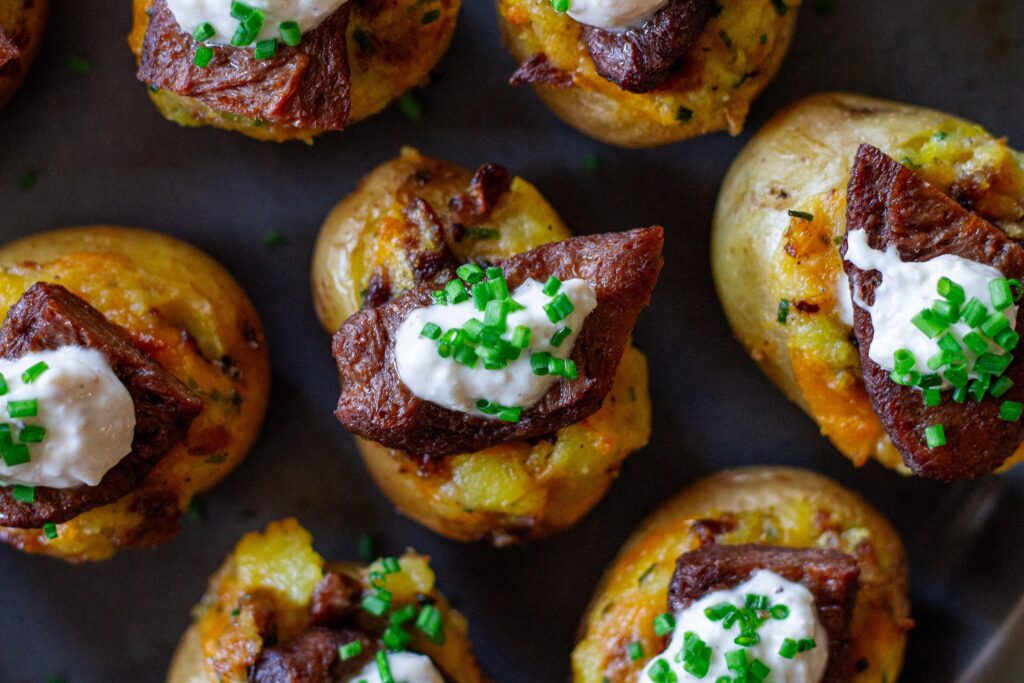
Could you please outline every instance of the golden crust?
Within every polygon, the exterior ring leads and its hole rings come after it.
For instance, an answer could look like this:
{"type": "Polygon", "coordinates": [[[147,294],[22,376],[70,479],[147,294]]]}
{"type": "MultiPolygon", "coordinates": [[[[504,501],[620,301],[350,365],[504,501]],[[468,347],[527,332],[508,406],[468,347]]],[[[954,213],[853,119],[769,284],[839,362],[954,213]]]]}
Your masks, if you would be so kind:
{"type": "Polygon", "coordinates": [[[718,521],[721,533],[714,541],[720,544],[756,543],[797,547],[833,547],[855,556],[862,574],[852,624],[852,655],[859,663],[854,683],[878,683],[897,680],[902,663],[909,618],[907,562],[901,541],[885,519],[857,496],[825,477],[804,470],[763,467],[725,471],[698,482],[662,506],[631,536],[601,581],[581,623],[579,641],[573,653],[573,680],[578,683],[631,682],[649,659],[664,648],[664,641],[653,633],[653,619],[666,610],[668,585],[679,554],[701,546],[718,521]],[[647,657],[632,663],[625,647],[636,640],[642,644],[647,657]]]}
{"type": "MultiPolygon", "coordinates": [[[[167,678],[168,683],[242,683],[247,680],[247,670],[263,646],[263,638],[253,626],[250,616],[254,610],[263,610],[283,641],[304,630],[313,588],[327,569],[355,577],[369,589],[369,570],[381,571],[379,563],[367,566],[350,563],[326,563],[311,547],[312,537],[293,518],[271,523],[265,531],[247,534],[211,580],[207,591],[193,613],[194,620],[178,644],[167,678]]],[[[439,646],[413,631],[412,649],[431,658],[447,679],[455,683],[482,683],[486,680],[472,652],[466,619],[451,606],[434,585],[434,574],[429,565],[429,558],[408,551],[399,558],[402,572],[388,576],[388,588],[393,594],[393,605],[415,604],[418,593],[430,597],[443,616],[446,641],[439,646]]],[[[374,634],[382,629],[378,621],[367,617],[361,627],[374,634]]]]}
{"type": "Polygon", "coordinates": [[[200,250],[170,237],[148,231],[108,226],[89,226],[35,234],[0,248],[0,312],[4,313],[36,281],[58,281],[126,329],[159,362],[202,397],[205,409],[192,425],[187,438],[160,461],[136,490],[111,504],[90,510],[57,527],[59,538],[48,541],[42,531],[0,527],[0,540],[29,552],[47,554],[74,562],[105,559],[124,547],[154,545],[165,541],[179,529],[180,516],[194,495],[215,485],[242,461],[256,438],[267,403],[269,390],[269,360],[259,317],[243,291],[223,268],[200,250]]]}
{"type": "Polygon", "coordinates": [[[12,64],[0,69],[0,108],[4,107],[20,86],[37,54],[41,43],[49,10],[49,0],[0,0],[0,25],[21,47],[22,54],[16,66],[12,64]]]}
{"type": "MultiPolygon", "coordinates": [[[[348,30],[351,94],[350,125],[375,114],[413,87],[426,85],[431,71],[447,50],[454,32],[461,0],[437,0],[425,10],[420,0],[378,0],[372,3],[354,3],[348,30]],[[361,36],[370,36],[373,47],[366,49],[354,36],[358,31],[361,36]],[[440,13],[437,19],[426,23],[421,20],[424,12],[434,10],[440,13]]],[[[183,126],[211,126],[240,132],[250,137],[265,141],[303,140],[308,143],[324,131],[301,129],[258,121],[215,110],[199,101],[164,90],[149,90],[150,98],[167,119],[183,126]]],[[[147,10],[154,0],[133,0],[133,27],[128,39],[130,49],[139,61],[149,19],[147,10]]]]}
{"type": "MultiPolygon", "coordinates": [[[[850,326],[841,320],[838,295],[849,296],[841,280],[842,266],[837,247],[845,233],[846,188],[854,155],[860,143],[867,142],[914,167],[917,173],[947,192],[957,185],[975,193],[976,209],[1012,235],[1024,236],[1024,163],[1014,151],[973,123],[938,111],[850,94],[822,93],[791,105],[764,126],[735,160],[723,184],[716,209],[712,238],[712,267],[718,293],[735,334],[765,373],[815,420],[840,451],[859,466],[872,458],[891,468],[907,472],[870,405],[862,380],[858,354],[850,339],[850,326]],[[785,299],[793,305],[785,325],[778,323],[780,301],[785,299]],[[813,214],[813,221],[787,215],[790,210],[813,214]]],[[[1012,460],[1024,457],[1024,448],[1012,460]]]]}
{"type": "MultiPolygon", "coordinates": [[[[625,458],[649,440],[651,420],[646,361],[638,350],[626,349],[612,391],[602,408],[589,418],[559,431],[555,443],[510,443],[477,453],[458,455],[424,466],[407,455],[358,438],[356,442],[369,470],[381,489],[404,513],[445,536],[465,541],[486,540],[499,545],[547,536],[574,524],[603,496],[625,458]]],[[[414,191],[444,215],[450,197],[466,189],[472,175],[466,169],[422,156],[407,147],[398,158],[380,166],[361,182],[357,191],[337,205],[325,221],[317,243],[312,270],[313,296],[322,325],[332,333],[360,307],[360,293],[368,288],[372,273],[385,271],[395,293],[413,285],[402,210],[414,191]],[[411,184],[416,177],[429,178],[429,182],[411,184]]],[[[452,241],[449,246],[461,258],[494,258],[519,253],[549,242],[569,238],[568,230],[552,208],[532,185],[515,177],[510,190],[487,218],[487,228],[498,231],[495,239],[452,241]]]]}
{"type": "Polygon", "coordinates": [[[582,41],[580,25],[569,17],[555,12],[547,0],[497,0],[498,10],[504,43],[520,63],[537,53],[545,53],[551,65],[572,74],[573,86],[563,89],[538,84],[534,89],[559,118],[593,138],[624,147],[653,147],[721,130],[739,135],[751,104],[777,74],[795,31],[799,2],[789,2],[790,8],[782,17],[769,3],[758,0],[740,0],[727,4],[717,18],[711,18],[693,48],[691,62],[680,74],[653,93],[629,93],[598,75],[582,41]]]}

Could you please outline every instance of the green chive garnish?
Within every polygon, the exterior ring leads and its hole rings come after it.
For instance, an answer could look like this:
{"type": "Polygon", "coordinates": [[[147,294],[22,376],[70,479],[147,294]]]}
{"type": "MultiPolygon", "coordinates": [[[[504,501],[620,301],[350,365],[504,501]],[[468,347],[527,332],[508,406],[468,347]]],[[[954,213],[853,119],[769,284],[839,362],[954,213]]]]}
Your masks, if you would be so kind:
{"type": "Polygon", "coordinates": [[[25,485],[17,484],[12,487],[12,497],[17,501],[22,503],[31,504],[35,503],[35,487],[25,485]]]}
{"type": "Polygon", "coordinates": [[[926,407],[935,407],[941,404],[941,394],[939,390],[930,388],[923,391],[923,402],[926,407]]]}
{"type": "Polygon", "coordinates": [[[36,399],[28,399],[26,400],[13,400],[8,402],[7,409],[9,417],[16,418],[35,417],[38,413],[38,404],[36,399]]]}
{"type": "Polygon", "coordinates": [[[279,31],[281,36],[282,42],[289,46],[294,47],[299,45],[301,41],[301,33],[299,25],[296,21],[286,21],[279,24],[279,31]]]}
{"type": "Polygon", "coordinates": [[[23,372],[21,376],[23,382],[27,384],[32,383],[47,370],[49,369],[47,363],[40,361],[23,372]]]}
{"type": "Polygon", "coordinates": [[[44,441],[47,431],[45,427],[33,425],[27,425],[20,431],[18,439],[22,443],[38,443],[44,441]]]}
{"type": "Polygon", "coordinates": [[[389,666],[386,653],[382,650],[377,652],[376,657],[376,662],[382,683],[395,683],[395,679],[394,679],[389,666]]]}
{"type": "Polygon", "coordinates": [[[4,395],[4,394],[8,393],[8,386],[5,378],[1,372],[0,374],[0,395],[4,395]]]}
{"type": "Polygon", "coordinates": [[[975,297],[972,297],[963,308],[961,313],[961,317],[966,324],[971,327],[978,327],[988,316],[988,311],[984,304],[975,297]]]}
{"type": "Polygon", "coordinates": [[[728,603],[721,603],[716,605],[709,607],[704,610],[705,617],[712,621],[719,621],[723,619],[732,612],[736,610],[735,606],[728,603]]]}
{"type": "Polygon", "coordinates": [[[916,360],[913,353],[907,349],[898,349],[894,354],[894,368],[896,373],[902,375],[912,370],[916,364],[916,360]]]}
{"type": "Polygon", "coordinates": [[[999,419],[1010,422],[1015,422],[1019,420],[1024,409],[1024,404],[1014,401],[1005,401],[1000,405],[999,415],[999,419]]]}
{"type": "Polygon", "coordinates": [[[784,325],[787,323],[790,307],[790,301],[787,299],[781,299],[777,311],[777,322],[784,325]]]}
{"type": "Polygon", "coordinates": [[[803,638],[798,641],[798,648],[800,652],[805,652],[815,648],[816,646],[816,641],[812,638],[803,638]]]}
{"type": "Polygon", "coordinates": [[[45,535],[48,540],[53,540],[58,537],[58,533],[56,524],[49,522],[43,525],[43,530],[45,535]]]}
{"type": "Polygon", "coordinates": [[[380,590],[375,593],[364,597],[361,602],[361,606],[363,610],[375,616],[379,617],[383,616],[389,611],[391,604],[391,594],[387,591],[380,590]]]}
{"type": "Polygon", "coordinates": [[[997,312],[988,317],[979,327],[983,334],[990,338],[994,338],[997,334],[1010,327],[1009,319],[1002,313],[997,312]]]}
{"type": "Polygon", "coordinates": [[[960,314],[959,306],[955,305],[948,301],[943,299],[934,301],[930,310],[934,313],[937,318],[943,322],[949,324],[955,323],[959,320],[960,314]]]}
{"type": "Polygon", "coordinates": [[[656,617],[653,624],[656,635],[663,636],[673,631],[675,627],[675,621],[674,616],[670,613],[663,613],[656,617]]]}
{"type": "Polygon", "coordinates": [[[639,642],[636,641],[628,643],[627,647],[627,651],[630,661],[636,661],[640,659],[644,656],[644,650],[642,644],[639,642]]]}
{"type": "Polygon", "coordinates": [[[550,276],[543,287],[543,293],[552,297],[558,293],[562,283],[556,276],[550,276]]]}
{"type": "Polygon", "coordinates": [[[512,335],[511,344],[520,349],[524,349],[529,346],[532,334],[531,329],[525,326],[520,325],[515,328],[512,335]]]}
{"type": "Polygon", "coordinates": [[[931,309],[925,309],[911,319],[911,323],[929,338],[933,338],[944,332],[948,324],[938,318],[931,309]]]}
{"type": "Polygon", "coordinates": [[[402,570],[400,564],[397,558],[393,557],[387,557],[382,560],[382,566],[385,574],[393,574],[398,573],[402,570]]]}
{"type": "Polygon", "coordinates": [[[467,294],[463,285],[460,281],[452,279],[446,286],[445,291],[449,303],[456,304],[468,299],[469,295],[467,294]]]}
{"type": "Polygon", "coordinates": [[[1012,380],[1004,375],[997,378],[991,386],[989,393],[995,398],[999,398],[1009,390],[1014,384],[1012,380]]]}
{"type": "Polygon", "coordinates": [[[31,460],[29,449],[25,444],[15,444],[9,443],[6,439],[0,443],[0,454],[6,466],[11,467],[27,463],[31,460]]]}
{"type": "Polygon", "coordinates": [[[522,407],[506,407],[501,409],[498,414],[498,419],[507,422],[515,423],[519,421],[523,410],[522,407]]]}
{"type": "Polygon", "coordinates": [[[197,47],[194,59],[194,64],[200,68],[206,68],[212,59],[214,54],[213,48],[205,45],[201,45],[197,47]]]}
{"type": "Polygon", "coordinates": [[[478,266],[472,263],[467,263],[457,267],[456,274],[467,283],[472,285],[481,282],[484,278],[484,271],[478,266]]]}
{"type": "Polygon", "coordinates": [[[934,448],[942,446],[946,444],[946,440],[943,425],[939,424],[935,424],[927,427],[925,430],[925,435],[927,446],[930,448],[934,448]]]}
{"type": "Polygon", "coordinates": [[[392,652],[397,652],[406,649],[410,640],[410,635],[400,626],[388,626],[385,630],[381,638],[387,649],[392,652]]]}
{"type": "Polygon", "coordinates": [[[783,604],[778,604],[771,607],[770,612],[773,619],[780,620],[785,620],[790,614],[790,610],[788,606],[783,604]]]}
{"type": "Polygon", "coordinates": [[[426,323],[421,331],[420,335],[428,339],[435,340],[439,339],[442,334],[442,329],[436,324],[432,322],[426,323]]]}
{"type": "Polygon", "coordinates": [[[999,355],[991,353],[982,353],[976,360],[973,367],[974,372],[981,373],[986,373],[994,375],[1000,375],[1005,371],[1012,360],[1011,354],[999,355]]]}
{"type": "Polygon", "coordinates": [[[389,622],[393,625],[401,625],[415,618],[416,616],[416,607],[411,604],[404,606],[401,608],[392,612],[389,616],[389,622]]]}
{"type": "Polygon", "coordinates": [[[788,210],[787,214],[791,217],[797,218],[806,221],[813,221],[814,215],[808,212],[792,210],[788,210]]]}
{"type": "Polygon", "coordinates": [[[444,642],[445,638],[443,624],[443,615],[437,608],[432,605],[428,604],[423,606],[416,620],[416,628],[426,635],[431,641],[439,644],[444,642]]]}
{"type": "Polygon", "coordinates": [[[549,359],[552,357],[546,352],[542,352],[531,355],[531,369],[535,375],[543,376],[548,374],[548,369],[549,359]]]}
{"type": "Polygon", "coordinates": [[[202,42],[210,38],[215,34],[215,30],[209,22],[204,22],[195,29],[193,36],[196,41],[202,42]]]}
{"type": "Polygon", "coordinates": [[[277,47],[277,42],[275,38],[271,38],[262,41],[258,41],[254,50],[254,58],[258,60],[265,60],[273,58],[275,56],[277,47]]]}
{"type": "Polygon", "coordinates": [[[575,310],[571,301],[564,293],[560,293],[553,298],[549,303],[544,305],[543,309],[552,323],[557,323],[564,319],[575,310]]]}
{"type": "Polygon", "coordinates": [[[965,290],[958,284],[946,277],[941,277],[937,284],[937,289],[938,293],[951,303],[957,305],[962,305],[965,299],[965,290]]]}
{"type": "Polygon", "coordinates": [[[359,641],[352,641],[352,642],[341,645],[338,650],[340,659],[343,661],[351,659],[362,654],[363,650],[362,643],[359,641]]]}
{"type": "Polygon", "coordinates": [[[570,4],[570,0],[551,0],[551,5],[554,10],[558,13],[563,14],[569,10],[570,4]]]}
{"type": "Polygon", "coordinates": [[[1013,351],[1019,343],[1020,337],[1013,329],[1005,329],[994,336],[993,341],[1003,349],[1007,351],[1013,351]]]}
{"type": "Polygon", "coordinates": [[[1013,301],[1013,295],[1007,278],[996,278],[989,282],[989,290],[991,302],[993,307],[996,311],[1000,311],[1012,305],[1013,301]]]}

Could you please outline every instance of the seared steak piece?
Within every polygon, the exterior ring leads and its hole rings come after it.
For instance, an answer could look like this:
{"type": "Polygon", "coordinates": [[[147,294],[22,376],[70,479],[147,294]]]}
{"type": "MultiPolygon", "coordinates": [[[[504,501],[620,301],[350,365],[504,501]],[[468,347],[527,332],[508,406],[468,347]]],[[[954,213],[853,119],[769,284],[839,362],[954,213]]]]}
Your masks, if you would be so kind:
{"type": "Polygon", "coordinates": [[[572,86],[573,78],[570,73],[551,64],[546,54],[542,53],[537,53],[532,55],[518,67],[509,80],[510,85],[515,86],[527,84],[546,85],[559,89],[564,89],[572,86]]]}
{"type": "Polygon", "coordinates": [[[578,367],[578,379],[557,381],[535,405],[525,408],[519,421],[511,423],[443,408],[414,396],[400,380],[393,355],[397,328],[413,310],[432,304],[431,286],[420,286],[376,308],[359,311],[345,322],[334,337],[333,350],[342,378],[342,391],[335,415],[348,430],[392,448],[432,457],[475,451],[502,443],[547,436],[596,412],[612,385],[617,367],[639,312],[647,304],[662,266],[663,228],[653,227],[618,233],[579,237],[541,247],[496,263],[504,269],[510,290],[531,277],[542,282],[552,275],[564,280],[581,277],[596,290],[597,308],[587,316],[570,355],[578,367]]]}
{"type": "Polygon", "coordinates": [[[0,69],[8,63],[20,58],[21,52],[16,44],[0,25],[0,69]]]}
{"type": "Polygon", "coordinates": [[[619,31],[615,31],[583,25],[583,39],[591,56],[598,74],[627,91],[641,93],[656,89],[666,81],[685,58],[690,47],[702,32],[710,16],[711,0],[669,0],[668,4],[640,25],[619,31]]]}
{"type": "Polygon", "coordinates": [[[313,627],[282,645],[264,648],[249,672],[249,680],[253,683],[329,683],[346,680],[357,673],[369,661],[376,649],[375,643],[365,634],[357,630],[333,630],[321,627],[313,627]],[[341,661],[338,647],[354,641],[362,642],[363,655],[347,660],[341,661]]]}
{"type": "Polygon", "coordinates": [[[749,544],[745,545],[710,545],[683,554],[677,559],[676,568],[670,583],[668,605],[672,614],[678,612],[711,592],[730,589],[746,581],[758,570],[769,570],[792,582],[801,584],[814,596],[819,619],[829,635],[829,661],[822,683],[845,683],[852,679],[853,669],[849,654],[850,626],[858,589],[859,570],[854,557],[832,549],[778,547],[749,544]]]}
{"type": "Polygon", "coordinates": [[[0,329],[0,358],[16,359],[30,352],[76,346],[98,350],[105,356],[115,374],[126,387],[134,402],[136,423],[132,451],[104,476],[99,485],[63,489],[36,487],[34,504],[15,501],[10,487],[0,488],[0,526],[38,528],[47,522],[62,523],[88,510],[114,501],[133,490],[173,446],[184,439],[193,420],[203,409],[202,400],[164,368],[134,346],[126,331],[108,320],[96,309],[60,285],[39,282],[33,285],[10,310],[0,329]]]}
{"type": "MultiPolygon", "coordinates": [[[[870,313],[859,306],[854,306],[854,331],[859,344],[865,385],[876,413],[907,466],[917,475],[944,480],[971,479],[992,472],[1016,451],[1024,438],[1024,422],[1006,422],[997,417],[1002,400],[1024,401],[1024,367],[1017,358],[1004,373],[1015,385],[1001,397],[957,404],[946,391],[939,406],[924,407],[920,390],[893,383],[888,372],[868,357],[874,331],[870,313]],[[924,431],[933,424],[943,424],[947,444],[929,449],[924,431]]],[[[1008,278],[1024,279],[1024,248],[993,225],[964,208],[875,147],[862,144],[855,159],[848,189],[847,231],[866,230],[870,247],[883,251],[894,244],[902,261],[926,261],[946,253],[996,267],[1008,278]]],[[[843,260],[855,302],[858,297],[870,306],[882,278],[878,271],[866,272],[843,260]]],[[[1024,335],[1024,315],[1017,320],[1016,331],[1024,335]]],[[[847,246],[845,240],[841,252],[845,257],[847,246]]]]}
{"type": "Polygon", "coordinates": [[[350,107],[350,75],[346,35],[352,3],[343,4],[338,11],[313,30],[303,35],[301,44],[293,48],[279,43],[276,55],[272,59],[256,60],[252,47],[215,46],[213,58],[205,69],[195,66],[194,60],[197,44],[193,37],[183,31],[164,0],[155,0],[150,10],[150,20],[145,37],[137,77],[145,83],[199,100],[215,109],[258,120],[310,130],[343,130],[348,122],[350,107]]]}

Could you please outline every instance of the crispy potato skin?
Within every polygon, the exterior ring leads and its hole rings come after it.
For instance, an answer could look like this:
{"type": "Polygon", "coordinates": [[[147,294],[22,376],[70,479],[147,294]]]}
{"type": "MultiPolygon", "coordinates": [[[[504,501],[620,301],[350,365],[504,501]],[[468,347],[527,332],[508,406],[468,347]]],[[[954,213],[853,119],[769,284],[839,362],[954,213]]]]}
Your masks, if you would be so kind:
{"type": "MultiPolygon", "coordinates": [[[[354,3],[348,29],[351,93],[350,125],[380,111],[412,87],[427,85],[431,71],[447,50],[454,32],[461,0],[437,0],[426,8],[417,0],[375,0],[371,2],[354,3]],[[358,32],[374,39],[374,47],[367,51],[354,36],[358,32]],[[439,18],[427,24],[420,23],[426,9],[440,10],[439,18]]],[[[239,132],[258,140],[281,142],[289,140],[301,140],[309,143],[323,131],[303,129],[259,121],[216,110],[195,99],[163,90],[149,91],[150,98],[167,119],[183,126],[211,126],[239,132]]],[[[132,0],[134,22],[127,41],[138,62],[149,20],[147,11],[154,0],[132,0]]]]}
{"type": "MultiPolygon", "coordinates": [[[[1021,158],[1003,142],[970,122],[933,110],[848,94],[828,93],[810,97],[787,108],[766,125],[735,160],[723,184],[716,209],[712,239],[712,267],[718,293],[736,336],[765,373],[815,420],[837,448],[858,466],[873,458],[890,468],[908,472],[884,431],[864,390],[858,353],[851,341],[851,328],[841,320],[837,295],[848,296],[838,249],[845,231],[846,188],[854,155],[861,141],[870,143],[914,168],[923,177],[949,193],[956,184],[977,189],[976,209],[1012,235],[1024,233],[1024,176],[1021,158]],[[782,299],[792,302],[786,324],[779,324],[779,306],[782,299]],[[814,215],[810,221],[788,215],[789,209],[814,215]]],[[[1024,457],[1023,448],[1009,462],[1024,457]]]]}
{"type": "Polygon", "coordinates": [[[17,68],[0,69],[0,108],[6,105],[23,81],[40,47],[49,10],[49,0],[0,0],[0,25],[22,49],[22,56],[17,68]]]}
{"type": "MultiPolygon", "coordinates": [[[[613,388],[600,411],[583,421],[560,430],[554,443],[509,443],[476,453],[453,456],[424,467],[408,455],[359,438],[357,443],[369,471],[386,495],[406,514],[439,533],[463,541],[487,540],[498,545],[547,536],[574,524],[602,497],[628,454],[646,444],[650,435],[651,413],[645,358],[634,347],[626,348],[613,388]]],[[[427,171],[432,181],[415,187],[415,193],[442,211],[450,197],[466,188],[472,175],[465,169],[425,157],[406,147],[398,158],[382,165],[363,180],[356,192],[340,203],[327,218],[318,239],[312,270],[313,297],[322,325],[332,334],[357,309],[372,272],[384,268],[396,291],[413,286],[415,280],[407,265],[402,240],[402,209],[410,194],[409,179],[427,171]]],[[[495,258],[529,250],[542,244],[569,238],[569,231],[539,192],[523,179],[514,178],[510,192],[497,205],[486,223],[500,234],[496,239],[462,241],[449,244],[458,256],[495,258]]]]}
{"type": "Polygon", "coordinates": [[[716,542],[722,544],[754,543],[798,547],[829,547],[849,553],[857,559],[862,576],[853,618],[851,656],[865,665],[853,679],[855,683],[895,682],[901,669],[910,611],[907,589],[907,562],[902,543],[887,521],[857,496],[825,477],[799,469],[765,467],[728,470],[700,481],[663,505],[631,536],[603,578],[581,623],[578,643],[572,655],[573,679],[576,683],[600,683],[605,675],[611,683],[634,681],[647,661],[662,651],[668,641],[653,634],[653,619],[666,610],[669,581],[679,554],[700,547],[715,519],[731,522],[716,542]],[[631,663],[625,647],[634,640],[642,643],[646,657],[631,663]]]}
{"type": "MultiPolygon", "coordinates": [[[[167,679],[168,683],[243,683],[248,680],[246,669],[263,647],[263,639],[253,625],[253,611],[270,608],[280,637],[284,640],[306,629],[312,591],[326,568],[358,578],[369,589],[369,571],[381,569],[379,564],[364,566],[353,563],[326,563],[312,548],[310,535],[293,518],[271,523],[264,533],[254,532],[246,535],[211,580],[207,592],[193,611],[193,623],[179,642],[167,679]]],[[[444,645],[436,645],[412,629],[412,650],[429,656],[452,683],[483,683],[485,679],[471,650],[466,619],[450,605],[434,586],[434,574],[429,565],[429,558],[408,550],[399,560],[403,572],[389,576],[388,586],[396,606],[415,604],[417,593],[432,597],[444,617],[446,639],[444,645]]],[[[367,616],[364,626],[369,632],[380,632],[380,622],[367,616]]]]}
{"type": "Polygon", "coordinates": [[[693,47],[691,62],[677,75],[656,91],[638,94],[627,92],[598,75],[581,36],[581,26],[569,16],[556,13],[547,0],[496,0],[505,44],[519,63],[539,52],[546,54],[551,64],[573,75],[573,86],[562,90],[540,84],[534,90],[559,118],[591,137],[623,147],[653,147],[724,129],[738,136],[752,102],[776,75],[794,34],[799,2],[789,1],[790,10],[781,17],[767,1],[739,0],[726,4],[726,9],[716,18],[712,17],[693,47]],[[691,111],[693,116],[680,115],[681,108],[691,111]],[[728,46],[721,33],[729,37],[728,46]]]}
{"type": "Polygon", "coordinates": [[[0,314],[5,314],[27,288],[37,281],[59,282],[100,310],[112,321],[128,329],[136,343],[203,398],[204,410],[191,426],[186,442],[177,445],[159,462],[136,490],[111,504],[87,511],[58,527],[58,538],[49,542],[41,530],[0,528],[0,540],[29,552],[46,554],[74,562],[105,559],[125,547],[154,545],[168,540],[178,529],[181,515],[194,495],[215,485],[242,461],[256,437],[266,407],[269,390],[269,359],[258,315],[243,291],[220,265],[194,247],[164,235],[141,230],[106,226],[90,226],[35,234],[0,248],[0,314]]]}

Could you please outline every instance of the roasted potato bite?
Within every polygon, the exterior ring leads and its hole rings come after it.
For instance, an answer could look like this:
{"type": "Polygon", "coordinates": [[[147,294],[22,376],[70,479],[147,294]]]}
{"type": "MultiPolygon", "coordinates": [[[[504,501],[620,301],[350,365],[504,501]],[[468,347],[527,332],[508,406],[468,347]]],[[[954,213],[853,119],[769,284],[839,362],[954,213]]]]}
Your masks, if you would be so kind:
{"type": "Polygon", "coordinates": [[[308,142],[326,130],[338,130],[377,113],[411,88],[426,84],[430,73],[450,45],[461,0],[331,0],[318,4],[256,0],[243,4],[244,17],[229,0],[224,0],[222,12],[199,16],[187,0],[133,0],[134,23],[128,42],[140,65],[139,78],[149,85],[149,95],[164,117],[183,126],[209,125],[239,132],[259,140],[282,141],[296,139],[308,142]]]}
{"type": "Polygon", "coordinates": [[[312,547],[312,536],[292,518],[271,523],[265,531],[246,534],[212,579],[205,595],[193,611],[193,623],[181,640],[170,669],[167,683],[322,683],[326,681],[373,680],[449,681],[453,683],[481,683],[484,679],[470,648],[465,618],[450,606],[437,589],[429,558],[408,550],[403,556],[378,559],[370,565],[325,561],[312,547]],[[386,667],[394,678],[383,676],[386,667]]]}
{"type": "MultiPolygon", "coordinates": [[[[882,424],[866,390],[861,358],[854,343],[851,296],[840,251],[847,234],[847,185],[860,144],[872,146],[959,205],[948,204],[949,215],[965,209],[1014,240],[1024,236],[1024,167],[1021,155],[974,123],[941,112],[849,94],[821,94],[799,102],[779,114],[758,133],[734,163],[722,187],[716,211],[712,241],[712,263],[719,296],[737,337],[770,378],[811,416],[838,449],[858,466],[873,458],[890,468],[909,471],[882,424]]],[[[1007,463],[1021,459],[1021,449],[1007,463]]]]}
{"type": "Polygon", "coordinates": [[[38,51],[42,38],[49,7],[49,0],[0,0],[0,109],[7,103],[21,84],[38,51]]]}
{"type": "MultiPolygon", "coordinates": [[[[380,166],[363,181],[358,190],[335,208],[325,222],[315,251],[312,275],[314,298],[321,322],[332,334],[362,309],[377,310],[405,291],[449,276],[457,263],[486,264],[570,237],[566,226],[533,186],[496,165],[486,164],[474,174],[450,164],[427,158],[406,147],[399,158],[380,166]]],[[[595,412],[545,438],[509,442],[476,451],[431,458],[357,437],[357,444],[370,471],[381,488],[403,512],[445,536],[467,541],[485,539],[499,545],[548,535],[572,525],[601,498],[627,454],[647,444],[651,421],[645,358],[627,344],[606,397],[595,412]]]]}
{"type": "MultiPolygon", "coordinates": [[[[0,438],[6,468],[0,467],[0,479],[17,486],[2,489],[0,540],[32,553],[44,553],[74,562],[105,559],[122,548],[163,543],[178,530],[181,516],[194,495],[216,484],[244,459],[258,432],[268,398],[269,362],[259,317],[243,291],[220,265],[192,246],[156,233],[119,227],[91,226],[35,234],[0,248],[0,302],[7,317],[0,335],[4,362],[71,349],[82,353],[100,351],[129,393],[126,427],[111,416],[117,394],[105,402],[83,395],[79,404],[39,396],[36,421],[27,418],[40,442],[27,444],[32,460],[19,465],[18,441],[25,442],[27,426],[16,420],[0,438]],[[70,431],[67,441],[57,441],[78,419],[84,423],[127,435],[130,451],[112,452],[103,444],[87,447],[96,438],[70,431]],[[116,456],[99,471],[83,473],[98,457],[116,456]],[[79,478],[71,482],[51,479],[58,470],[79,478]],[[100,412],[90,419],[89,406],[100,412]],[[11,428],[21,431],[13,442],[11,428]]],[[[11,398],[19,391],[33,397],[59,378],[53,355],[47,357],[50,366],[40,377],[6,375],[11,398]]],[[[64,393],[76,397],[73,383],[64,393]]]]}
{"type": "Polygon", "coordinates": [[[740,0],[722,5],[708,0],[669,0],[665,2],[602,3],[585,0],[564,3],[569,13],[560,13],[549,0],[497,0],[504,42],[521,65],[512,79],[513,84],[533,84],[538,95],[563,121],[599,140],[626,147],[653,147],[724,129],[739,135],[751,104],[777,73],[794,34],[799,1],[740,0]],[[646,6],[650,11],[639,16],[625,9],[646,6]]]}
{"type": "MultiPolygon", "coordinates": [[[[906,560],[901,542],[886,520],[854,494],[826,478],[801,470],[781,468],[749,468],[723,472],[698,482],[661,507],[632,535],[602,580],[581,624],[580,638],[572,656],[574,682],[589,683],[658,680],[658,671],[669,667],[666,658],[687,629],[686,672],[710,665],[709,681],[729,663],[728,676],[736,676],[737,657],[744,669],[765,675],[761,659],[777,668],[807,665],[805,670],[775,671],[780,680],[876,683],[896,681],[902,664],[906,630],[910,627],[906,560]],[[753,579],[762,586],[778,584],[778,590],[743,592],[753,579]]],[[[683,656],[671,666],[683,667],[683,656]]]]}

